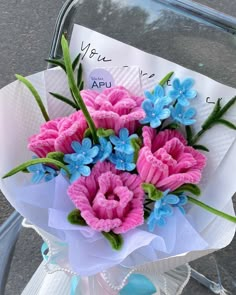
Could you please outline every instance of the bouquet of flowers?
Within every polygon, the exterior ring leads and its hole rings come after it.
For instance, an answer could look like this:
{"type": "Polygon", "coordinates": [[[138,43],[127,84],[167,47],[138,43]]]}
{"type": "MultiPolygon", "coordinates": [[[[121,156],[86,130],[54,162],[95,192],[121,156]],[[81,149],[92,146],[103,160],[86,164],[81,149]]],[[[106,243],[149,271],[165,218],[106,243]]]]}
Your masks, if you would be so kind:
{"type": "MultiPolygon", "coordinates": [[[[25,132],[23,136],[17,136],[17,142],[7,141],[1,151],[4,156],[1,188],[16,209],[38,228],[38,232],[42,235],[49,249],[46,265],[49,272],[57,269],[69,272],[74,275],[90,276],[102,272],[109,270],[120,265],[124,268],[121,287],[113,290],[114,294],[125,294],[125,284],[129,275],[140,268],[140,272],[145,263],[160,273],[183,264],[213,251],[232,239],[232,229],[224,240],[210,243],[207,237],[215,234],[218,226],[234,229],[235,218],[231,205],[226,206],[224,212],[199,200],[201,193],[200,185],[208,180],[204,170],[208,163],[208,156],[211,152],[208,147],[199,143],[202,136],[217,125],[236,130],[236,125],[225,116],[234,107],[236,96],[223,105],[219,98],[198,131],[194,127],[197,122],[197,110],[191,104],[197,97],[197,91],[194,87],[194,80],[190,77],[181,80],[171,71],[153,89],[144,91],[143,96],[137,96],[122,85],[111,86],[101,92],[85,88],[79,54],[72,63],[67,42],[63,36],[62,41],[63,59],[49,61],[60,66],[68,82],[70,99],[59,93],[51,93],[51,98],[68,105],[69,113],[64,116],[50,118],[45,100],[32,84],[42,83],[37,75],[29,80],[19,75],[15,76],[22,82],[16,84],[18,97],[14,97],[14,106],[5,98],[4,103],[4,113],[1,120],[17,126],[16,133],[25,132]],[[208,227],[200,232],[197,228],[198,219],[203,218],[199,210],[195,212],[192,205],[217,217],[214,222],[209,222],[208,227]],[[27,100],[27,106],[14,120],[14,114],[22,103],[21,98],[34,95],[35,100],[27,100]],[[172,89],[168,92],[166,86],[167,81],[172,81],[172,89]],[[29,135],[27,153],[25,140],[29,135]],[[30,152],[34,153],[32,159],[29,158],[30,152]],[[10,111],[13,115],[7,120],[10,111]],[[11,163],[17,163],[15,169],[11,163]],[[168,265],[170,258],[173,264],[168,265]]],[[[157,292],[153,283],[148,294],[157,292]]],[[[153,281],[152,273],[146,276],[153,281]]],[[[210,196],[214,205],[214,195],[210,196]]],[[[8,136],[12,139],[15,135],[15,133],[8,136]]],[[[56,70],[50,70],[52,76],[56,70]]],[[[140,278],[144,285],[145,278],[140,278]]],[[[5,128],[1,133],[6,134],[5,128]]]]}

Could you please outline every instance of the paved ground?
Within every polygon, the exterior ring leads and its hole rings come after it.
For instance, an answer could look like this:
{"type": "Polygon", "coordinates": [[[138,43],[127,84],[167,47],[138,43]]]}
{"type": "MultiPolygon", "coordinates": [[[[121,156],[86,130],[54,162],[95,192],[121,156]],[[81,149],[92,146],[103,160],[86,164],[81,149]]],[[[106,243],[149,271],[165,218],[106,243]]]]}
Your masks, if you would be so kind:
{"type": "MultiPolygon", "coordinates": [[[[14,73],[20,73],[25,76],[44,69],[46,64],[43,59],[47,57],[50,46],[55,19],[64,0],[56,0],[52,1],[48,0],[0,0],[0,31],[1,35],[0,52],[0,88],[14,80],[14,73]]],[[[31,230],[22,230],[21,235],[16,248],[16,254],[13,260],[13,265],[9,280],[6,295],[16,295],[20,294],[23,287],[39,264],[41,260],[39,252],[41,241],[31,230]]],[[[216,254],[216,258],[220,265],[220,269],[223,278],[223,282],[227,288],[233,290],[232,294],[236,294],[236,275],[235,271],[236,267],[235,253],[236,245],[236,238],[226,250],[223,250],[216,254]]],[[[198,0],[197,2],[207,4],[212,7],[218,8],[227,13],[236,16],[236,5],[235,1],[229,0],[198,0]]],[[[207,260],[207,263],[205,259],[197,261],[193,264],[201,271],[206,271],[214,279],[216,279],[216,272],[213,268],[212,259],[207,260]]],[[[0,195],[0,224],[8,217],[12,209],[6,200],[0,195]]],[[[210,294],[207,290],[199,286],[193,281],[191,281],[184,293],[186,295],[197,294],[210,294]]],[[[99,25],[99,20],[90,18],[94,26],[99,25]]],[[[83,17],[90,21],[88,14],[83,17]]],[[[86,11],[94,11],[93,6],[86,11]]]]}

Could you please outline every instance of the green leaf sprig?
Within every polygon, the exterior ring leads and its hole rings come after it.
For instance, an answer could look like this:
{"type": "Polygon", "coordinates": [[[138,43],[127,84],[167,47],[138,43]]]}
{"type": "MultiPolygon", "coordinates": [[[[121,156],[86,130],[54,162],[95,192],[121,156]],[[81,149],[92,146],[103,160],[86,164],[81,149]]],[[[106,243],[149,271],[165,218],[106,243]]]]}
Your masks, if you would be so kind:
{"type": "Polygon", "coordinates": [[[64,169],[70,178],[70,173],[66,166],[60,161],[50,158],[36,158],[38,159],[33,159],[26,162],[16,167],[10,171],[2,177],[4,179],[14,175],[19,172],[23,171],[27,169],[27,167],[37,164],[47,164],[56,166],[58,168],[64,169]]]}
{"type": "Polygon", "coordinates": [[[63,35],[62,38],[61,43],[63,54],[66,70],[68,81],[69,87],[75,97],[76,103],[82,111],[85,117],[91,131],[91,134],[94,141],[94,143],[98,143],[98,139],[96,131],[96,127],[93,121],[81,96],[75,80],[70,56],[68,43],[65,37],[63,35]]]}
{"type": "Polygon", "coordinates": [[[190,145],[194,146],[203,134],[217,124],[221,124],[224,125],[229,128],[236,130],[236,126],[231,122],[222,118],[226,113],[234,104],[236,101],[236,97],[235,95],[223,108],[221,105],[221,99],[218,99],[211,113],[202,125],[200,131],[195,135],[191,137],[188,141],[190,145]]]}
{"type": "Polygon", "coordinates": [[[38,105],[45,120],[45,121],[49,121],[50,119],[47,112],[45,107],[39,94],[35,88],[29,80],[28,80],[24,77],[20,75],[16,74],[16,78],[24,84],[30,91],[34,97],[36,102],[38,105]]]}
{"type": "Polygon", "coordinates": [[[168,81],[169,79],[170,81],[170,79],[174,73],[173,71],[169,73],[159,82],[159,85],[163,87],[168,81]]]}

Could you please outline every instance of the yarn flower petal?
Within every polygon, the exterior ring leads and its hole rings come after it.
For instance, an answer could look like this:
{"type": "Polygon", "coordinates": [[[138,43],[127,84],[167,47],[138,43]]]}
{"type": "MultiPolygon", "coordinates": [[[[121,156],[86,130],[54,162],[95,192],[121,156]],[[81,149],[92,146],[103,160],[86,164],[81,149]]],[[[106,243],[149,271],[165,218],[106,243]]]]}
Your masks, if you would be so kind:
{"type": "Polygon", "coordinates": [[[134,153],[134,150],[131,144],[131,139],[133,138],[137,138],[139,137],[135,134],[133,134],[129,136],[129,132],[127,128],[122,128],[119,132],[119,137],[114,135],[111,135],[109,138],[111,142],[115,145],[115,150],[126,153],[126,154],[130,154],[134,153]]]}
{"type": "Polygon", "coordinates": [[[79,209],[83,218],[90,227],[95,230],[101,232],[101,231],[108,232],[112,231],[117,234],[121,234],[126,232],[143,224],[144,220],[143,202],[144,198],[144,193],[141,187],[141,180],[138,175],[121,172],[115,169],[114,165],[108,162],[98,162],[93,168],[90,176],[80,178],[71,185],[68,190],[68,194],[77,209],[79,209]]]}
{"type": "Polygon", "coordinates": [[[176,99],[180,105],[181,104],[183,106],[188,106],[189,104],[189,100],[190,100],[196,97],[197,93],[196,90],[192,89],[191,89],[194,83],[194,80],[190,78],[187,78],[181,83],[179,79],[174,79],[172,83],[173,88],[174,89],[169,92],[169,96],[173,99],[176,99]]]}
{"type": "Polygon", "coordinates": [[[72,154],[71,155],[72,159],[76,160],[80,155],[84,156],[86,162],[88,163],[92,163],[94,158],[96,157],[99,151],[99,149],[97,146],[93,146],[92,148],[92,143],[90,139],[88,138],[84,138],[82,141],[82,143],[76,142],[78,141],[73,141],[71,145],[73,150],[76,152],[72,154]]]}
{"type": "Polygon", "coordinates": [[[191,125],[195,123],[196,121],[196,120],[192,118],[196,115],[196,109],[194,108],[190,108],[186,110],[184,108],[181,104],[177,103],[175,107],[171,107],[171,115],[174,120],[179,123],[188,126],[186,125],[191,125]]]}

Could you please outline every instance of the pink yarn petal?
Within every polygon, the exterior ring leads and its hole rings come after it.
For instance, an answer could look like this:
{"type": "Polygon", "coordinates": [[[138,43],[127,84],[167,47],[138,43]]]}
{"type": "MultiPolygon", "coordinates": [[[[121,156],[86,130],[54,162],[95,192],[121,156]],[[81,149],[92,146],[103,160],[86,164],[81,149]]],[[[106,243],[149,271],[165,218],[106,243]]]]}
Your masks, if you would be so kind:
{"type": "Polygon", "coordinates": [[[138,175],[124,173],[117,171],[111,163],[97,163],[93,169],[90,176],[80,178],[71,185],[68,190],[68,194],[75,205],[81,212],[81,215],[89,226],[95,230],[108,232],[111,231],[123,233],[142,224],[144,222],[143,217],[143,203],[144,193],[141,187],[141,180],[138,175]]]}
{"type": "Polygon", "coordinates": [[[144,147],[140,150],[137,165],[137,169],[142,180],[145,182],[154,184],[158,189],[174,189],[185,183],[198,183],[201,178],[201,173],[206,163],[206,157],[191,147],[187,146],[187,142],[181,133],[176,130],[166,130],[156,133],[151,127],[143,127],[143,139],[144,147]]]}
{"type": "Polygon", "coordinates": [[[158,182],[157,187],[162,190],[170,189],[171,191],[176,189],[182,185],[186,183],[190,183],[195,184],[199,183],[199,182],[201,178],[201,172],[198,170],[193,170],[186,173],[180,173],[172,175],[158,182]]]}

